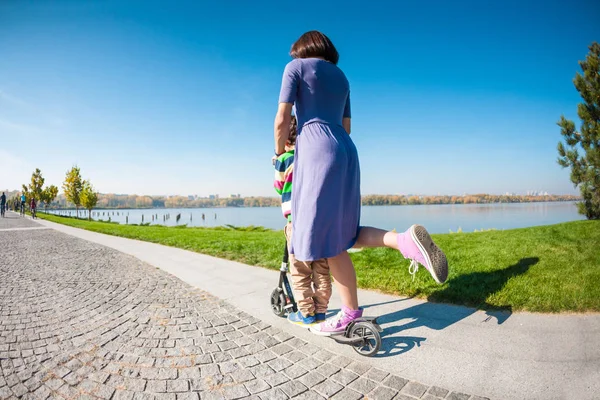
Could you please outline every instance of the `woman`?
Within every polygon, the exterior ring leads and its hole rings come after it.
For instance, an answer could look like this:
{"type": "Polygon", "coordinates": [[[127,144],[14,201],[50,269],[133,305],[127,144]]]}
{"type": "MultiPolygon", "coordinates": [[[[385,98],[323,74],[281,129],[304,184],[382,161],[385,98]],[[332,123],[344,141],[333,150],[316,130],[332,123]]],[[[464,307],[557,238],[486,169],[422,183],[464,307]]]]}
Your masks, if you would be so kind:
{"type": "Polygon", "coordinates": [[[327,36],[317,31],[311,31],[304,34],[293,44],[290,54],[294,60],[287,64],[283,76],[274,128],[275,132],[275,155],[283,154],[288,136],[292,108],[294,104],[298,123],[298,135],[296,141],[294,183],[292,200],[293,232],[290,251],[298,260],[305,261],[327,258],[343,304],[339,314],[310,329],[315,333],[327,336],[342,333],[348,323],[363,315],[358,305],[356,274],[347,250],[353,247],[380,247],[385,246],[399,250],[404,257],[412,260],[410,270],[413,275],[420,264],[426,267],[436,281],[441,284],[446,280],[448,272],[447,260],[444,254],[433,242],[423,226],[413,225],[405,232],[400,234],[371,227],[360,227],[360,169],[357,150],[350,136],[351,124],[350,90],[348,81],[343,72],[337,66],[339,55],[333,44],[327,36]]]}

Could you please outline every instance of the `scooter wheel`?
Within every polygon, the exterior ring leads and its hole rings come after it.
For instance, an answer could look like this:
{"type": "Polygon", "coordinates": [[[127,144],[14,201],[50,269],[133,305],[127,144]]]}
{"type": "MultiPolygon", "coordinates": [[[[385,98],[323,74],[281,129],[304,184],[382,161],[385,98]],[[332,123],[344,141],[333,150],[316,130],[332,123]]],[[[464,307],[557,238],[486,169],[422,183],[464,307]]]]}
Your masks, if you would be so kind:
{"type": "Polygon", "coordinates": [[[285,314],[285,308],[286,303],[285,298],[283,291],[276,287],[271,294],[270,299],[271,308],[274,314],[282,318],[285,314]]]}
{"type": "Polygon", "coordinates": [[[352,345],[354,350],[361,355],[370,357],[376,354],[379,350],[381,346],[381,337],[379,333],[373,325],[367,322],[358,322],[349,330],[348,337],[351,338],[360,337],[363,341],[352,345]]]}

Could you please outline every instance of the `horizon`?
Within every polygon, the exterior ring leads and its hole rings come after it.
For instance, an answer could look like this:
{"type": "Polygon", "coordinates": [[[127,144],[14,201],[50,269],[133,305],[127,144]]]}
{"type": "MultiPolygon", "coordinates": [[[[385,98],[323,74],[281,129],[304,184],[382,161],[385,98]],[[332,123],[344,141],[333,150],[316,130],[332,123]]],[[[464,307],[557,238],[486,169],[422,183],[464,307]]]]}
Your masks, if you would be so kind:
{"type": "MultiPolygon", "coordinates": [[[[456,193],[439,193],[435,194],[415,193],[361,193],[361,197],[372,196],[400,196],[409,197],[413,196],[426,197],[450,197],[454,196],[459,197],[488,195],[493,196],[513,196],[534,197],[557,196],[580,196],[580,193],[570,194],[564,194],[552,193],[542,190],[531,190],[524,193],[511,192],[499,193],[480,192],[464,193],[460,194],[456,193]]],[[[234,198],[232,193],[224,195],[218,194],[211,194],[203,196],[195,194],[145,194],[127,193],[105,192],[96,192],[100,195],[128,196],[165,198],[178,197],[188,197],[192,196],[196,199],[211,199],[211,196],[218,196],[214,199],[223,199],[234,198]]],[[[279,194],[262,196],[234,194],[240,198],[261,197],[272,198],[280,198],[279,194]]],[[[15,192],[19,194],[23,193],[22,189],[16,190],[7,190],[1,191],[5,193],[11,193],[15,192]]],[[[64,196],[64,192],[59,191],[56,197],[64,196]]],[[[44,187],[48,187],[45,183],[44,187]]]]}
{"type": "Polygon", "coordinates": [[[593,40],[600,41],[600,26],[592,15],[600,15],[600,3],[584,0],[569,3],[533,1],[526,4],[513,0],[494,5],[471,0],[452,5],[440,0],[424,4],[380,3],[366,7],[360,1],[320,4],[318,15],[292,5],[269,1],[262,10],[247,4],[236,7],[204,2],[182,2],[175,5],[158,2],[101,3],[60,1],[49,3],[0,2],[0,187],[17,187],[29,183],[34,168],[40,168],[48,184],[61,188],[66,171],[75,164],[100,193],[193,193],[203,197],[244,193],[246,197],[277,197],[272,187],[273,124],[281,78],[291,44],[305,31],[316,28],[330,36],[340,53],[340,67],[347,74],[352,92],[353,138],[359,150],[362,196],[383,193],[417,193],[422,196],[451,195],[439,193],[501,194],[541,191],[559,195],[578,195],[569,178],[570,171],[558,166],[556,146],[562,139],[557,122],[562,114],[581,126],[575,110],[581,100],[572,81],[593,40]],[[328,17],[334,12],[340,16],[339,23],[328,17]]]}

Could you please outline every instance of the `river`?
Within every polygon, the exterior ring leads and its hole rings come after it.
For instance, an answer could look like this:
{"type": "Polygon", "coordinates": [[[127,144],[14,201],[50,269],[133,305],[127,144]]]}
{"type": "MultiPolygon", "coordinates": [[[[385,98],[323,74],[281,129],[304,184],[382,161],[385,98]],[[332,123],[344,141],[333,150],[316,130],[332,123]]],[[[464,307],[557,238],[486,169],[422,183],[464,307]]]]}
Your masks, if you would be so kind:
{"type": "MultiPolygon", "coordinates": [[[[451,230],[455,232],[460,229],[466,232],[484,229],[508,229],[550,224],[585,219],[577,213],[575,202],[542,202],[538,203],[429,205],[377,206],[362,206],[361,224],[378,227],[389,230],[394,229],[401,231],[416,223],[424,225],[432,233],[447,233],[451,230]]],[[[261,226],[273,229],[281,229],[285,223],[279,207],[256,208],[256,207],[226,208],[149,209],[96,210],[92,212],[93,219],[110,220],[121,223],[138,224],[142,222],[147,223],[171,226],[180,225],[210,227],[227,225],[242,226],[261,226]],[[180,213],[180,220],[175,219],[180,213]]],[[[53,214],[75,215],[75,210],[54,210],[53,214]]]]}

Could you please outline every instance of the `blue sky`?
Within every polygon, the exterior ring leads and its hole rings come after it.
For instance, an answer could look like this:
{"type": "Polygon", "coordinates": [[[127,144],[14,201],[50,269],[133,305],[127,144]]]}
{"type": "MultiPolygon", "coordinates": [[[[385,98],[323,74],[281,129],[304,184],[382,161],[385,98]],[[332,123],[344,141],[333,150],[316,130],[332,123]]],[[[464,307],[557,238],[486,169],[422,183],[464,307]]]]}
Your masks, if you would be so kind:
{"type": "Polygon", "coordinates": [[[4,1],[0,3],[0,188],[13,189],[28,181],[34,168],[41,168],[48,183],[61,184],[68,169],[75,163],[100,192],[148,194],[210,194],[275,195],[272,186],[273,121],[283,71],[291,44],[305,31],[318,28],[331,38],[341,55],[339,65],[350,79],[353,109],[353,138],[360,152],[363,194],[443,194],[524,192],[537,189],[555,193],[575,193],[567,172],[556,163],[556,144],[561,138],[556,122],[562,114],[575,119],[579,96],[571,82],[592,41],[600,39],[600,5],[594,1],[467,1],[375,2],[353,1],[310,2],[264,1],[260,2],[72,1],[35,2],[4,1]]]}

